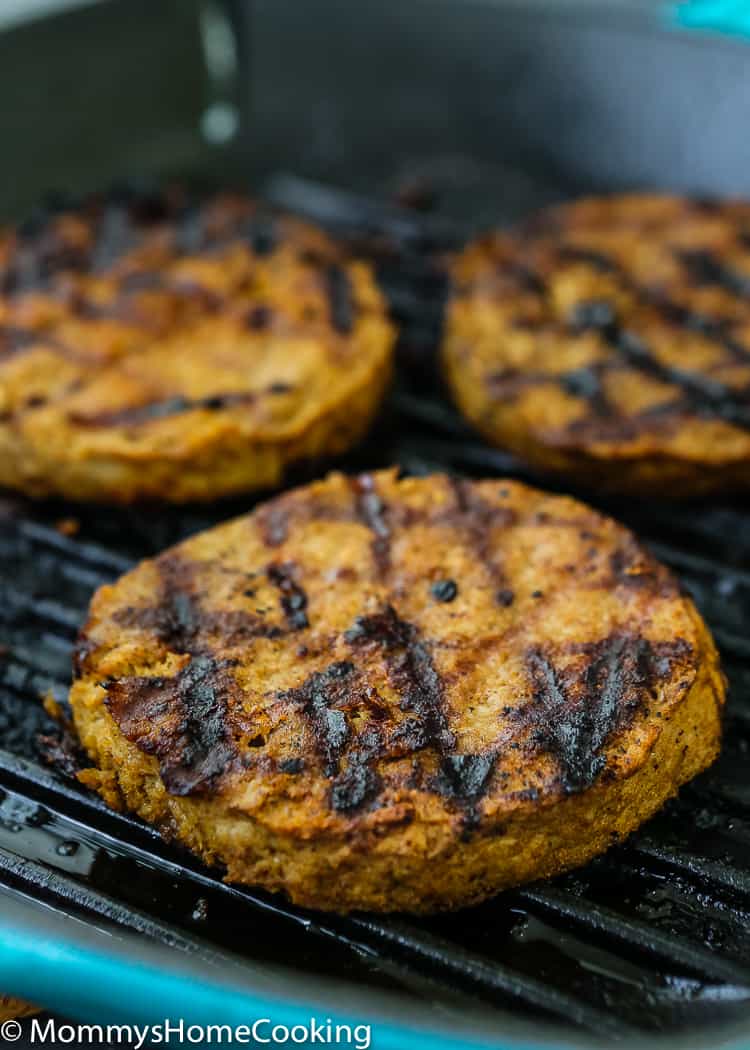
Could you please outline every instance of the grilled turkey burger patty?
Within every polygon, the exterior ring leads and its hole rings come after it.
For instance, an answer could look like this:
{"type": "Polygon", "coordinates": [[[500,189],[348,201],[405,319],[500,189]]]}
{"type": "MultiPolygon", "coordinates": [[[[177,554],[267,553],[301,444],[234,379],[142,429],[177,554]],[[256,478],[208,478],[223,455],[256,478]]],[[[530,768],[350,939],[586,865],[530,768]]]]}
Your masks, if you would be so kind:
{"type": "Polygon", "coordinates": [[[512,450],[539,469],[609,490],[683,498],[721,490],[746,489],[750,478],[750,203],[709,201],[635,194],[583,200],[547,210],[513,234],[497,233],[472,243],[455,261],[443,352],[444,370],[459,407],[490,442],[512,450]]]}
{"type": "Polygon", "coordinates": [[[181,190],[155,195],[87,200],[78,207],[47,216],[38,224],[0,233],[0,483],[36,496],[59,495],[74,499],[125,503],[140,499],[200,500],[279,484],[289,464],[344,452],[361,436],[374,415],[390,378],[393,334],[369,266],[352,259],[319,230],[287,217],[272,215],[244,196],[221,194],[193,200],[181,190]]]}
{"type": "Polygon", "coordinates": [[[626,529],[577,501],[506,481],[469,482],[442,476],[400,480],[392,471],[357,477],[334,475],[265,503],[251,514],[200,534],[143,564],[96,594],[78,644],[71,700],[79,737],[95,765],[80,776],[114,807],[127,807],[206,859],[226,866],[228,880],[286,892],[295,902],[316,908],[427,911],[470,905],[514,884],[563,871],[594,856],[647,818],[718,754],[724,685],[713,640],[690,599],[626,529]]]}

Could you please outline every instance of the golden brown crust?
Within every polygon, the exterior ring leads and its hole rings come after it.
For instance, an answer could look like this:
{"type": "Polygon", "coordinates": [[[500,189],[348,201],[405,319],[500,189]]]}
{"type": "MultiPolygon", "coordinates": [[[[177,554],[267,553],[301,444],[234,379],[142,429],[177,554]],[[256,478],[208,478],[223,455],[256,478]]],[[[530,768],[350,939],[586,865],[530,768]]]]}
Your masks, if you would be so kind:
{"type": "Polygon", "coordinates": [[[298,903],[326,909],[435,910],[477,901],[507,886],[580,864],[643,821],[718,753],[724,686],[713,641],[690,600],[627,530],[580,503],[508,481],[464,482],[442,476],[401,480],[388,472],[353,479],[337,475],[279,497],[250,515],[192,538],[99,591],[79,642],[71,700],[80,739],[97,767],[81,775],[113,805],[129,807],[209,860],[226,864],[229,879],[286,891],[298,903]]]}
{"type": "Polygon", "coordinates": [[[536,467],[614,491],[653,492],[678,497],[747,487],[750,476],[750,203],[716,203],[663,196],[627,195],[588,199],[549,210],[512,235],[494,234],[469,246],[456,261],[443,353],[446,375],[461,410],[491,442],[509,448],[536,467]]]}
{"type": "Polygon", "coordinates": [[[298,221],[261,212],[251,199],[225,194],[195,203],[177,189],[157,198],[85,202],[79,209],[49,217],[36,229],[0,234],[0,483],[36,496],[59,494],[75,499],[129,502],[136,499],[197,500],[279,484],[289,463],[343,453],[362,435],[374,415],[390,378],[393,334],[368,265],[350,259],[321,232],[298,221]]]}

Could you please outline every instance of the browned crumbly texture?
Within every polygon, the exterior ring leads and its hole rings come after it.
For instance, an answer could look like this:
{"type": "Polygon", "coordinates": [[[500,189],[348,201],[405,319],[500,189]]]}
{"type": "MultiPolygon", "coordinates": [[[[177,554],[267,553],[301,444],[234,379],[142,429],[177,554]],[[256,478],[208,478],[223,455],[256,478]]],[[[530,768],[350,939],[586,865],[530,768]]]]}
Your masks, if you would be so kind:
{"type": "Polygon", "coordinates": [[[358,908],[423,912],[469,905],[512,885],[578,866],[631,831],[717,756],[724,684],[711,634],[668,570],[653,560],[626,529],[578,502],[508,481],[467,482],[440,476],[402,480],[385,472],[356,478],[338,474],[275,499],[252,514],[194,537],[98,591],[78,644],[71,700],[79,737],[95,765],[80,776],[113,806],[129,808],[209,861],[226,864],[229,880],[284,891],[299,904],[338,911],[358,908]]]}
{"type": "Polygon", "coordinates": [[[391,373],[393,333],[369,267],[351,259],[320,231],[292,219],[262,213],[251,199],[225,194],[194,203],[179,189],[157,196],[124,200],[92,198],[78,208],[51,216],[35,228],[0,232],[0,483],[37,496],[60,495],[79,500],[129,502],[139,499],[200,500],[279,484],[289,464],[343,453],[362,435],[378,407],[391,373]]]}
{"type": "Polygon", "coordinates": [[[30,1005],[20,1000],[16,999],[0,994],[0,1022],[10,1019],[29,1016],[39,1012],[38,1008],[30,1005]]]}
{"type": "Polygon", "coordinates": [[[614,491],[657,494],[678,498],[747,487],[750,480],[750,203],[718,203],[663,196],[629,195],[581,201],[549,210],[512,235],[493,234],[469,246],[455,262],[443,357],[447,377],[460,409],[492,443],[510,449],[539,469],[614,491]]]}

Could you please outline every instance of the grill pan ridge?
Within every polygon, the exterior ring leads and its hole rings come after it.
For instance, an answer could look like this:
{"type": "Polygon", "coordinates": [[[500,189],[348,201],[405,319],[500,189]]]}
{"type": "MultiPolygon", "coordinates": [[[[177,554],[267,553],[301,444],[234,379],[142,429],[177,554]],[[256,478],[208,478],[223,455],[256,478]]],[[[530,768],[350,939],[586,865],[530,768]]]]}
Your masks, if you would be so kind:
{"type": "MultiPolygon", "coordinates": [[[[299,969],[403,993],[462,1015],[478,1004],[616,1040],[649,1033],[681,1033],[741,1018],[750,1008],[750,786],[746,774],[750,749],[750,644],[744,628],[750,617],[750,506],[747,501],[685,508],[604,501],[585,491],[580,495],[634,527],[658,557],[674,568],[695,598],[717,639],[730,685],[725,744],[719,761],[622,846],[568,876],[510,892],[469,911],[431,918],[314,915],[264,894],[232,886],[133,818],[115,813],[43,760],[38,735],[55,732],[38,699],[48,692],[64,703],[69,681],[71,646],[93,590],[165,546],[253,506],[247,499],[201,509],[94,509],[55,503],[36,505],[10,495],[0,501],[0,885],[12,897],[30,897],[101,928],[129,930],[217,966],[239,970],[292,960],[299,969]],[[80,525],[74,536],[55,526],[70,516],[80,525]]],[[[432,373],[446,286],[441,259],[465,233],[448,222],[285,176],[270,181],[268,197],[325,224],[373,258],[400,328],[400,378],[374,435],[342,465],[349,470],[371,469],[395,463],[412,474],[440,470],[471,476],[514,476],[542,483],[506,453],[484,447],[456,415],[432,373]]]]}

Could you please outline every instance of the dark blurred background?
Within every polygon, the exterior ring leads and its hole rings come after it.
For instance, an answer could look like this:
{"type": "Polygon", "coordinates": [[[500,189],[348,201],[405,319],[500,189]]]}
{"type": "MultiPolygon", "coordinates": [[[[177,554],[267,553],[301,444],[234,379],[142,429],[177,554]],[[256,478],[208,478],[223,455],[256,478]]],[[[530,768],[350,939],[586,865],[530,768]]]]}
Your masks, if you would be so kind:
{"type": "Polygon", "coordinates": [[[282,171],[385,196],[421,191],[435,196],[444,210],[479,225],[519,211],[532,179],[534,203],[568,188],[653,185],[725,193],[748,192],[750,137],[746,132],[749,46],[742,41],[677,31],[668,25],[665,5],[651,0],[405,0],[353,6],[348,0],[128,0],[68,5],[62,0],[0,0],[0,209],[4,215],[24,213],[49,189],[85,190],[127,176],[192,175],[259,186],[282,171]]]}

